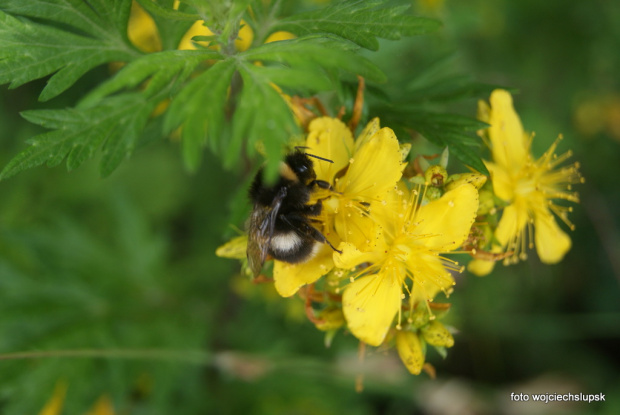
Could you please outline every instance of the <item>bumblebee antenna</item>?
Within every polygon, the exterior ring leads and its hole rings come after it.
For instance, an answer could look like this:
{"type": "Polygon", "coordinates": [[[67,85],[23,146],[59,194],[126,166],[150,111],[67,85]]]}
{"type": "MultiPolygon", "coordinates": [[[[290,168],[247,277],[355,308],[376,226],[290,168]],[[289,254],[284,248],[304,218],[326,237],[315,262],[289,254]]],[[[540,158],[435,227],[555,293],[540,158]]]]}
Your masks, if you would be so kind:
{"type": "MultiPolygon", "coordinates": [[[[305,155],[321,160],[328,162],[333,163],[333,161],[329,159],[318,156],[310,153],[304,152],[305,155]]],[[[297,146],[294,148],[298,150],[303,149],[308,149],[311,147],[303,146],[297,146]]]]}

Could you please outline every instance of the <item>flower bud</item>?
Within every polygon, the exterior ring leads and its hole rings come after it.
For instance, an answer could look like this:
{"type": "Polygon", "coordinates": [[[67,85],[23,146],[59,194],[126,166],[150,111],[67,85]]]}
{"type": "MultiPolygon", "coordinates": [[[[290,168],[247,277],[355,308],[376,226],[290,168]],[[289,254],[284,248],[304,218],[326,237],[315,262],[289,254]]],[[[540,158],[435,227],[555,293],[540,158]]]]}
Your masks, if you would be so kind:
{"type": "Polygon", "coordinates": [[[429,323],[426,327],[422,328],[421,332],[424,339],[427,343],[434,346],[451,347],[454,345],[454,339],[452,335],[443,324],[438,321],[434,320],[429,323]]]}
{"type": "Polygon", "coordinates": [[[448,176],[445,168],[439,165],[431,165],[424,173],[426,183],[431,186],[438,187],[443,186],[448,176]]]}
{"type": "Polygon", "coordinates": [[[399,356],[404,364],[411,374],[417,375],[420,374],[423,367],[425,358],[422,344],[417,334],[409,331],[399,331],[396,335],[396,345],[399,356]]]}
{"type": "Polygon", "coordinates": [[[495,196],[491,191],[487,190],[479,190],[479,206],[477,214],[480,215],[490,214],[494,214],[496,211],[495,196]]]}
{"type": "Polygon", "coordinates": [[[345,322],[343,313],[340,308],[327,308],[318,313],[317,317],[317,321],[315,324],[318,329],[324,331],[330,331],[335,330],[343,326],[345,322]]]}
{"type": "Polygon", "coordinates": [[[461,174],[454,174],[449,176],[446,181],[445,186],[445,190],[451,190],[463,184],[468,183],[474,185],[478,190],[485,184],[487,180],[486,176],[479,173],[463,173],[461,174]]]}

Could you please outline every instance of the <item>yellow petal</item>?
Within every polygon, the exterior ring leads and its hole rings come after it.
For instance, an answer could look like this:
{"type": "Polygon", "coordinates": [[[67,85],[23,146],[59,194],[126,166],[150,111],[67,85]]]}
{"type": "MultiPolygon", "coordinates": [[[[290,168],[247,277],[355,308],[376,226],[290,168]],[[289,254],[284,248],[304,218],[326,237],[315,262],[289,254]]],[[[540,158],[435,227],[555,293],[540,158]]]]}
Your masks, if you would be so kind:
{"type": "Polygon", "coordinates": [[[317,175],[317,179],[326,181],[332,183],[335,175],[341,170],[348,165],[353,149],[353,136],[347,126],[341,121],[335,118],[325,117],[320,117],[311,121],[308,128],[309,132],[306,140],[307,152],[333,161],[333,163],[317,160],[313,160],[314,164],[314,169],[317,175]]]}
{"type": "Polygon", "coordinates": [[[399,331],[396,336],[396,345],[399,356],[406,367],[414,376],[420,374],[424,364],[425,358],[421,342],[417,334],[407,331],[399,331]]]}
{"type": "Polygon", "coordinates": [[[374,252],[363,252],[356,248],[354,244],[346,242],[342,242],[338,248],[342,253],[334,252],[333,255],[333,260],[336,267],[346,269],[350,269],[360,264],[367,262],[374,262],[378,258],[374,252]]]}
{"type": "Polygon", "coordinates": [[[344,241],[352,243],[358,248],[363,251],[371,250],[375,245],[375,236],[377,232],[377,226],[375,220],[370,218],[362,212],[366,209],[362,206],[360,206],[355,202],[351,202],[341,207],[339,213],[335,215],[334,222],[334,228],[339,237],[344,241]]]}
{"type": "Polygon", "coordinates": [[[66,382],[62,381],[58,381],[55,386],[53,394],[39,413],[39,415],[57,415],[61,414],[64,404],[67,390],[67,386],[66,382]]]}
{"type": "Polygon", "coordinates": [[[478,103],[477,117],[479,120],[488,124],[490,121],[490,115],[491,109],[489,105],[489,104],[482,100],[479,100],[478,103]]]}
{"type": "Polygon", "coordinates": [[[470,261],[467,268],[470,272],[477,276],[484,276],[489,274],[493,270],[495,265],[495,261],[490,261],[478,259],[473,259],[475,260],[470,261]]]}
{"type": "MultiPolygon", "coordinates": [[[[183,36],[177,48],[179,50],[195,50],[196,46],[192,43],[191,39],[196,36],[214,36],[213,32],[207,27],[204,24],[204,20],[199,20],[194,23],[183,36]]],[[[195,42],[206,47],[210,46],[208,41],[199,41],[195,42]]]]}
{"type": "Polygon", "coordinates": [[[490,99],[491,111],[489,121],[490,126],[489,131],[489,136],[494,161],[502,166],[512,172],[520,169],[524,164],[529,151],[521,122],[518,115],[514,110],[512,98],[509,92],[498,89],[492,92],[490,99]]]}
{"type": "Polygon", "coordinates": [[[514,204],[507,206],[504,210],[497,228],[494,235],[502,247],[506,247],[510,241],[513,241],[517,235],[523,232],[529,218],[526,204],[519,200],[517,200],[514,204]]]}
{"type": "Polygon", "coordinates": [[[269,35],[265,41],[265,44],[278,41],[286,40],[295,39],[296,37],[293,33],[285,31],[278,31],[269,35]]]}
{"type": "Polygon", "coordinates": [[[411,295],[413,302],[425,302],[433,299],[440,292],[448,292],[454,285],[454,279],[451,273],[447,270],[439,257],[427,251],[412,254],[407,264],[407,268],[412,272],[414,281],[413,288],[411,295]]]}
{"type": "Polygon", "coordinates": [[[559,262],[571,248],[571,239],[565,232],[560,229],[552,214],[548,210],[543,211],[542,210],[535,213],[535,242],[537,251],[540,259],[543,263],[552,264],[559,262]]]}
{"type": "Polygon", "coordinates": [[[254,37],[254,33],[251,27],[242,19],[240,22],[241,26],[239,30],[238,37],[234,40],[235,48],[239,51],[244,51],[248,49],[251,45],[253,41],[254,37]]]}
{"type": "Polygon", "coordinates": [[[336,189],[351,197],[362,198],[369,200],[374,200],[394,187],[402,175],[402,160],[399,143],[393,131],[388,128],[383,128],[378,131],[356,152],[351,160],[347,173],[337,185],[336,189]]]}
{"type": "Polygon", "coordinates": [[[474,222],[478,208],[478,191],[472,184],[464,184],[447,192],[440,198],[420,207],[411,225],[411,231],[417,235],[428,235],[429,237],[419,240],[430,249],[445,251],[453,250],[460,246],[467,237],[471,227],[474,222]]]}
{"type": "Polygon", "coordinates": [[[514,197],[514,190],[515,186],[508,172],[501,165],[491,162],[485,161],[485,165],[489,171],[493,187],[493,191],[498,198],[508,202],[512,201],[514,197]]]}
{"type": "Polygon", "coordinates": [[[131,12],[128,24],[127,35],[130,41],[139,49],[144,52],[150,53],[160,51],[162,48],[157,26],[151,15],[144,10],[135,0],[131,7],[131,12]]]}
{"type": "Polygon", "coordinates": [[[311,260],[298,264],[292,264],[280,261],[274,261],[274,270],[273,272],[275,287],[278,293],[283,297],[289,297],[293,295],[304,285],[312,283],[316,281],[322,276],[326,274],[333,268],[334,264],[332,258],[332,250],[327,244],[323,244],[317,254],[311,260]]]}
{"type": "Polygon", "coordinates": [[[404,219],[408,211],[411,194],[404,181],[399,181],[394,188],[388,191],[380,202],[371,203],[371,215],[381,227],[382,233],[386,235],[395,235],[400,233],[402,228],[404,219]]]}
{"type": "Polygon", "coordinates": [[[247,245],[248,241],[248,235],[242,235],[237,237],[236,237],[231,240],[223,245],[217,248],[216,254],[219,257],[237,259],[242,259],[246,258],[247,245]]]}
{"type": "Polygon", "coordinates": [[[380,127],[380,121],[378,117],[375,117],[366,125],[360,134],[355,142],[355,151],[357,151],[364,145],[379,131],[380,127]]]}
{"type": "Polygon", "coordinates": [[[372,346],[379,346],[384,340],[395,316],[401,306],[402,280],[392,273],[380,273],[362,277],[349,284],[345,289],[342,300],[343,310],[349,329],[356,338],[372,346]]]}
{"type": "Polygon", "coordinates": [[[108,395],[104,395],[99,398],[95,404],[91,409],[86,415],[115,415],[114,407],[112,402],[108,395]]]}

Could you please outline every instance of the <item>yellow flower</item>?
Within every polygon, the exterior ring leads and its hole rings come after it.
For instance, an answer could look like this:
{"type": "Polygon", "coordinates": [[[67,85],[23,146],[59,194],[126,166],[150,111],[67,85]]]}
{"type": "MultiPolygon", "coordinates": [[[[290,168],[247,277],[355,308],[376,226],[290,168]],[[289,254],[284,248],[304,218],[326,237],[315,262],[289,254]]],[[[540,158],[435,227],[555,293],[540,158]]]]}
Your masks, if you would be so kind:
{"type": "MultiPolygon", "coordinates": [[[[323,212],[320,218],[323,224],[323,232],[333,245],[338,244],[341,240],[352,243],[358,248],[363,248],[371,243],[375,222],[370,218],[369,213],[375,205],[381,202],[389,190],[395,186],[402,174],[403,164],[398,141],[392,130],[388,128],[380,129],[378,119],[373,120],[363,132],[355,144],[349,128],[340,120],[328,117],[314,119],[309,125],[309,132],[306,142],[307,152],[333,161],[333,163],[314,161],[317,179],[329,182],[333,187],[331,191],[318,192],[316,197],[322,200],[323,212]]],[[[328,246],[323,246],[320,252],[308,262],[300,264],[291,264],[274,261],[274,282],[279,293],[286,297],[293,295],[303,285],[313,283],[333,268],[332,251],[328,246]]]]}
{"type": "Polygon", "coordinates": [[[359,249],[365,250],[371,242],[376,223],[370,216],[373,207],[380,203],[401,178],[404,165],[399,143],[393,131],[385,127],[381,129],[377,117],[366,126],[354,144],[347,127],[339,120],[325,117],[314,120],[309,126],[310,132],[307,141],[308,151],[334,161],[318,167],[317,177],[333,184],[333,191],[328,200],[323,202],[326,213],[332,217],[334,229],[343,241],[352,243],[359,249]],[[347,170],[342,174],[344,166],[347,170]]]}
{"type": "Polygon", "coordinates": [[[457,263],[440,255],[457,249],[467,238],[478,208],[478,193],[473,185],[466,183],[447,192],[442,197],[419,207],[419,202],[423,196],[418,190],[396,189],[387,194],[385,206],[372,211],[372,215],[380,224],[374,237],[374,249],[363,253],[351,243],[341,243],[342,254],[333,254],[336,267],[351,269],[362,264],[367,265],[357,272],[357,278],[346,287],[342,297],[343,310],[349,330],[359,339],[368,344],[378,346],[383,342],[397,313],[400,321],[400,313],[404,297],[403,288],[408,292],[410,309],[415,303],[431,301],[440,290],[448,293],[454,283],[451,271],[461,271],[457,263]]]}
{"type": "MultiPolygon", "coordinates": [[[[555,151],[561,135],[539,159],[534,159],[531,153],[531,143],[534,135],[525,134],[520,120],[513,107],[511,94],[503,90],[495,90],[490,96],[490,106],[480,102],[479,117],[491,125],[486,132],[493,161],[484,161],[491,175],[494,193],[500,199],[507,203],[495,232],[495,238],[500,245],[493,247],[492,252],[511,252],[505,263],[514,263],[526,258],[526,249],[535,247],[542,262],[551,264],[559,262],[571,247],[571,238],[557,225],[553,212],[573,230],[567,214],[571,209],[555,204],[554,199],[561,199],[573,202],[579,202],[578,193],[571,191],[571,184],[583,182],[576,163],[557,169],[556,167],[572,155],[570,151],[556,157],[555,151]]],[[[480,276],[490,271],[493,265],[483,260],[474,260],[469,268],[480,276]]]]}

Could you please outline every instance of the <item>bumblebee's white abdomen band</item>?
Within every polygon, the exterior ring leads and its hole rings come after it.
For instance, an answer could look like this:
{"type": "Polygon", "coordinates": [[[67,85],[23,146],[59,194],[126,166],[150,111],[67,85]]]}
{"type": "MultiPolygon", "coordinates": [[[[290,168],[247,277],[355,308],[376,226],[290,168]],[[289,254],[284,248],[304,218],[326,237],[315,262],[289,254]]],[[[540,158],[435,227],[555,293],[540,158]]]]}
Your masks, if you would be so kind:
{"type": "Polygon", "coordinates": [[[274,251],[283,252],[288,252],[293,251],[299,247],[303,242],[302,238],[295,232],[291,231],[292,232],[274,234],[271,239],[271,246],[274,251]]]}

